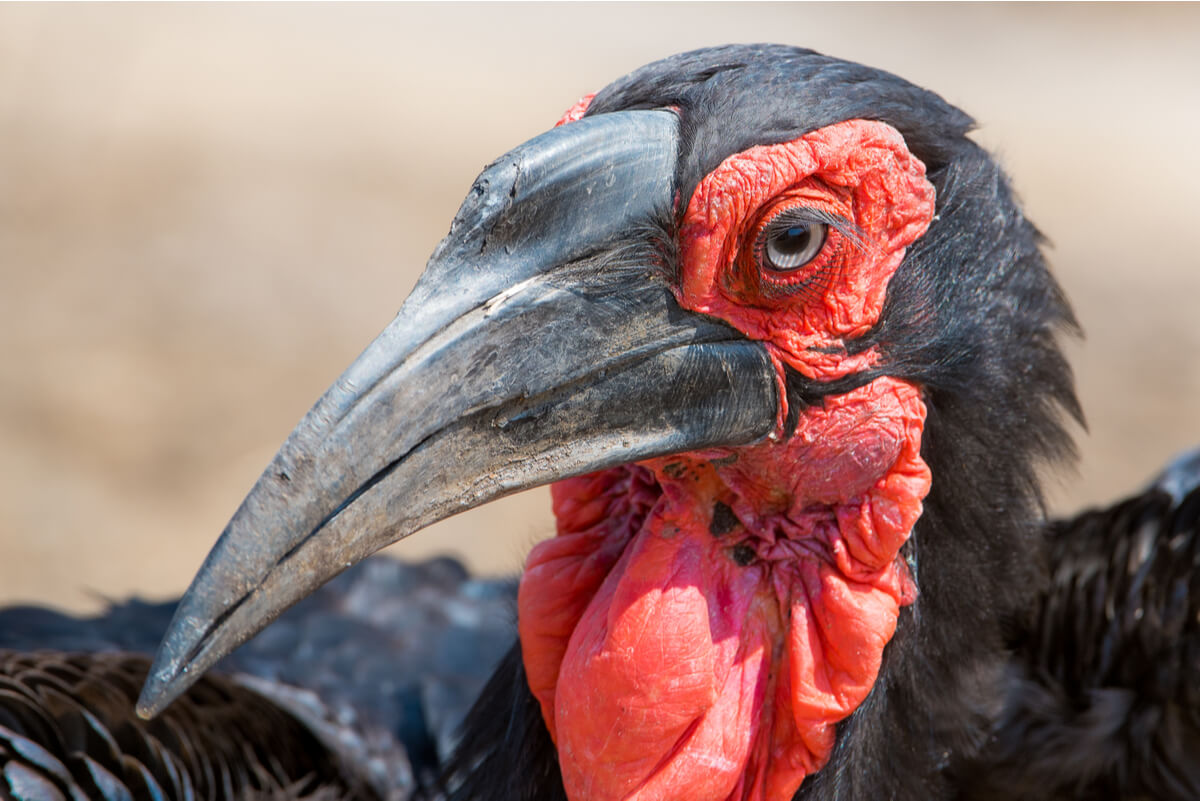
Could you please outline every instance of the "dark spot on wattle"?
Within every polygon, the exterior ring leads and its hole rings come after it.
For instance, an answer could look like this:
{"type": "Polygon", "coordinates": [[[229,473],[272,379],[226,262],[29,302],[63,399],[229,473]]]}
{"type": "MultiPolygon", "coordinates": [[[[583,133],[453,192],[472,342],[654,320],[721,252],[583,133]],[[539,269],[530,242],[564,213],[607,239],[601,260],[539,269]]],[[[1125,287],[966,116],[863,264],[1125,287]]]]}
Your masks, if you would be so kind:
{"type": "Polygon", "coordinates": [[[736,564],[740,566],[748,566],[755,560],[756,556],[754,549],[747,545],[743,544],[734,547],[731,551],[731,555],[736,564]]]}
{"type": "Polygon", "coordinates": [[[673,462],[664,466],[663,469],[664,474],[673,479],[681,479],[686,472],[686,468],[684,464],[679,462],[673,462]]]}
{"type": "Polygon", "coordinates": [[[714,505],[709,530],[714,537],[719,537],[730,532],[736,528],[740,522],[729,506],[723,502],[717,501],[714,505]]]}

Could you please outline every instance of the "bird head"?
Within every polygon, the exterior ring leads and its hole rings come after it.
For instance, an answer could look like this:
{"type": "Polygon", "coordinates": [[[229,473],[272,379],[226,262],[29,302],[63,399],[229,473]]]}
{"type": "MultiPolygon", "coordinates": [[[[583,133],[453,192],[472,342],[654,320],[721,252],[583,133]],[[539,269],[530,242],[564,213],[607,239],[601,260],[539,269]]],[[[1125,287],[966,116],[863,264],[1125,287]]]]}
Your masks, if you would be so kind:
{"type": "Polygon", "coordinates": [[[1077,409],[1055,333],[1073,320],[999,169],[967,136],[971,119],[936,96],[889,74],[794,48],[762,45],[713,48],[672,57],[635,71],[573,107],[558,126],[501,157],[480,175],[399,315],[303,418],[231,520],[179,607],[141,699],[143,714],[160,709],[206,669],[293,603],[354,562],[432,522],[514,491],[551,482],[558,534],[531,552],[519,590],[519,629],[526,679],[557,752],[564,788],[572,801],[791,798],[806,777],[870,759],[881,729],[933,754],[943,733],[922,730],[913,709],[943,703],[914,688],[965,681],[963,666],[1000,641],[1002,624],[1036,583],[1037,546],[1030,525],[1039,504],[1033,462],[1068,448],[1056,411],[1077,409]]]}

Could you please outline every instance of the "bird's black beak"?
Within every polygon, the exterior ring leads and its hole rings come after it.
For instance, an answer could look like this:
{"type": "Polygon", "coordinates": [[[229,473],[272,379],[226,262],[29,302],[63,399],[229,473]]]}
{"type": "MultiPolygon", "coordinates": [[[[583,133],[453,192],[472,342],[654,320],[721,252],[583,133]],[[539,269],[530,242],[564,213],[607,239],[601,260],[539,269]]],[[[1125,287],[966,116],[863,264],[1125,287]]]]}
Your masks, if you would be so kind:
{"type": "Polygon", "coordinates": [[[757,441],[774,430],[779,408],[775,372],[765,350],[719,322],[680,309],[669,289],[678,117],[668,111],[634,111],[596,116],[555,129],[513,150],[482,172],[398,317],[341,376],[297,426],[235,514],[181,601],[138,703],[141,716],[154,716],[222,657],[324,582],[380,548],[445,517],[506,494],[605,467],[669,453],[757,441]]]}

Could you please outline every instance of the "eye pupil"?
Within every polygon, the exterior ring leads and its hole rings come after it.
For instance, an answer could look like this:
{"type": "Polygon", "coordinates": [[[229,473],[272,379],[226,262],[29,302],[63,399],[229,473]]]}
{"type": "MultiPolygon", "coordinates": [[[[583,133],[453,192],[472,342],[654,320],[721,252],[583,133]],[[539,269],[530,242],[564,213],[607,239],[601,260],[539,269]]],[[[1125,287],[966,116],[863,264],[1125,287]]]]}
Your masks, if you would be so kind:
{"type": "Polygon", "coordinates": [[[816,257],[825,241],[825,226],[817,222],[783,227],[769,233],[766,240],[765,255],[768,267],[781,271],[791,271],[803,266],[816,257]]]}
{"type": "Polygon", "coordinates": [[[810,238],[810,232],[807,226],[805,227],[795,227],[789,228],[781,239],[780,243],[784,252],[793,253],[802,251],[807,245],[810,238]]]}

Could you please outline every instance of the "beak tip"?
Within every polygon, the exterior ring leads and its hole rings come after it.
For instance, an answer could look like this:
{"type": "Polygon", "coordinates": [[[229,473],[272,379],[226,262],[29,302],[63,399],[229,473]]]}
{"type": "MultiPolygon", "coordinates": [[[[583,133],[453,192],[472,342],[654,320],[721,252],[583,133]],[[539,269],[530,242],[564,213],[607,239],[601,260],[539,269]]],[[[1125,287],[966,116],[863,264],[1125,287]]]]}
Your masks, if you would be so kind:
{"type": "Polygon", "coordinates": [[[136,714],[145,721],[155,717],[187,690],[192,682],[187,680],[187,671],[176,673],[169,668],[158,670],[157,660],[149,673],[135,707],[136,714]]]}
{"type": "Polygon", "coordinates": [[[151,673],[144,686],[135,707],[135,711],[138,717],[144,720],[150,720],[159,714],[173,699],[168,698],[164,687],[161,682],[156,681],[151,673]]]}
{"type": "Polygon", "coordinates": [[[159,714],[190,687],[201,673],[190,670],[188,665],[175,656],[168,640],[155,656],[148,671],[140,694],[135,707],[136,714],[144,720],[150,720],[159,714]]]}

